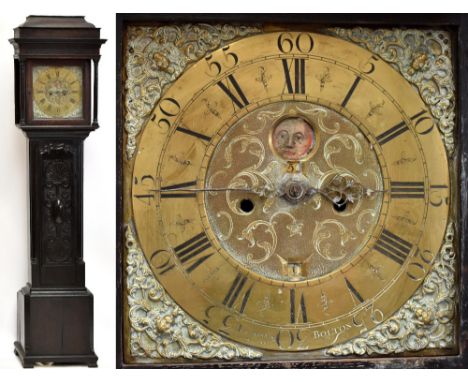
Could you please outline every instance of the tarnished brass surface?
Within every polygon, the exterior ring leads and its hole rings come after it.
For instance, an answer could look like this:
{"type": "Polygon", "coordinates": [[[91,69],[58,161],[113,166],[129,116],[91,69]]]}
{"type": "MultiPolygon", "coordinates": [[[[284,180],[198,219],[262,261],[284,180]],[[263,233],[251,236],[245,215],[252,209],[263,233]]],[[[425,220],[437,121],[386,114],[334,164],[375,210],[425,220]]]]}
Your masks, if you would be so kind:
{"type": "MultiPolygon", "coordinates": [[[[450,204],[450,184],[447,155],[453,153],[453,124],[446,117],[441,128],[433,117],[435,104],[429,108],[412,85],[376,54],[340,39],[309,32],[271,32],[235,41],[191,64],[163,93],[136,133],[139,138],[127,160],[125,217],[135,225],[136,239],[156,280],[187,314],[217,334],[254,348],[276,351],[304,351],[336,346],[327,355],[351,354],[350,345],[337,345],[356,337],[377,330],[398,316],[428,274],[444,239],[450,204]],[[289,161],[276,148],[273,133],[281,121],[299,117],[313,129],[313,142],[304,155],[290,151],[289,161]],[[334,203],[341,196],[347,197],[344,210],[334,203]]],[[[423,57],[414,57],[414,71],[421,70],[423,57]]]]}
{"type": "Polygon", "coordinates": [[[455,109],[456,105],[452,55],[451,37],[449,32],[441,30],[391,29],[382,29],[374,30],[360,27],[356,28],[333,28],[329,30],[332,34],[355,43],[376,54],[395,68],[408,81],[415,86],[436,121],[449,156],[453,156],[455,149],[455,109]]]}
{"type": "Polygon", "coordinates": [[[258,351],[226,340],[221,336],[215,334],[190,318],[178,305],[174,303],[154,277],[138,244],[131,225],[128,224],[126,230],[127,270],[129,297],[128,302],[130,307],[129,316],[133,330],[131,338],[131,354],[137,359],[144,362],[149,359],[162,358],[179,358],[177,357],[206,359],[217,358],[227,360],[239,357],[249,359],[261,358],[262,353],[258,351]]]}
{"type": "Polygon", "coordinates": [[[424,280],[423,284],[395,315],[374,329],[357,338],[325,350],[328,355],[341,356],[353,354],[364,355],[401,353],[407,351],[417,351],[425,349],[436,349],[453,348],[455,344],[454,331],[454,319],[456,315],[456,291],[454,270],[456,266],[456,254],[452,243],[455,237],[454,222],[448,224],[445,240],[435,260],[433,269],[424,280]]]}
{"type": "MultiPolygon", "coordinates": [[[[225,256],[243,265],[245,269],[273,280],[290,281],[310,280],[326,275],[347,263],[358,254],[371,235],[381,209],[383,193],[377,193],[369,197],[361,197],[342,211],[337,211],[331,201],[319,193],[294,203],[275,195],[265,196],[236,191],[222,192],[207,192],[204,197],[209,224],[204,229],[213,229],[217,237],[222,237],[221,246],[227,252],[225,256]],[[254,206],[251,212],[243,212],[241,202],[250,200],[254,206]]],[[[295,178],[303,181],[318,189],[323,189],[337,176],[346,177],[375,190],[382,190],[381,170],[376,155],[361,130],[343,116],[323,106],[301,101],[286,101],[268,104],[253,111],[238,121],[224,133],[213,154],[209,164],[205,182],[210,187],[229,187],[274,190],[293,182],[295,178]],[[268,144],[277,122],[285,117],[303,115],[308,118],[316,136],[314,155],[299,166],[300,170],[293,176],[287,171],[288,163],[268,144]]]]}
{"type": "Polygon", "coordinates": [[[202,58],[211,51],[237,38],[259,33],[261,29],[251,26],[212,25],[206,24],[186,24],[181,26],[163,26],[158,28],[146,27],[130,27],[128,31],[125,88],[126,93],[125,102],[126,113],[125,117],[126,141],[126,154],[129,159],[133,157],[136,147],[137,137],[148,118],[155,104],[159,99],[164,89],[177,79],[188,65],[202,58]]]}
{"type": "Polygon", "coordinates": [[[33,67],[32,71],[33,89],[33,119],[40,119],[67,118],[79,118],[83,117],[83,106],[82,102],[83,92],[83,77],[82,68],[78,66],[47,66],[39,65],[33,67]]]}

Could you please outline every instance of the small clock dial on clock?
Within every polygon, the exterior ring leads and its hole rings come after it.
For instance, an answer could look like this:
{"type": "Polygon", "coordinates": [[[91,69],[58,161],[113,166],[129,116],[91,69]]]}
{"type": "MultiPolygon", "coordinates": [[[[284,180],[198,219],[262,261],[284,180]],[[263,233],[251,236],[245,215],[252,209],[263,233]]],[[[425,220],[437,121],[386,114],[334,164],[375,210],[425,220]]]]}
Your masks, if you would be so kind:
{"type": "Polygon", "coordinates": [[[83,117],[83,105],[82,101],[83,83],[83,78],[82,67],[78,66],[45,66],[39,65],[33,67],[32,72],[33,94],[33,119],[74,119],[83,117]]]}

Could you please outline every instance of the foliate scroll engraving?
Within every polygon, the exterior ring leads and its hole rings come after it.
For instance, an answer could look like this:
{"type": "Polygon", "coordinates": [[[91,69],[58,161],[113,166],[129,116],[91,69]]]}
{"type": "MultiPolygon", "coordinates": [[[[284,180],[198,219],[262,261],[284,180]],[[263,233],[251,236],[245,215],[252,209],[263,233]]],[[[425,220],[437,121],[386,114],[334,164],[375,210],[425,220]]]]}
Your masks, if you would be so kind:
{"type": "Polygon", "coordinates": [[[326,220],[316,222],[315,228],[313,234],[313,240],[316,253],[327,260],[341,260],[347,255],[346,246],[347,242],[351,240],[355,240],[356,238],[352,231],[339,221],[335,219],[324,219],[326,220]],[[331,227],[335,227],[334,231],[331,227]]]}
{"type": "MultiPolygon", "coordinates": [[[[310,102],[295,101],[273,103],[258,108],[233,124],[216,146],[207,173],[205,183],[207,188],[230,188],[227,192],[210,192],[205,194],[205,202],[210,226],[222,240],[220,244],[235,260],[262,276],[281,281],[304,280],[325,275],[337,269],[356,255],[367,240],[376,223],[378,214],[368,212],[381,210],[382,192],[363,198],[357,196],[340,212],[319,192],[300,199],[301,194],[310,187],[317,190],[332,189],[341,195],[345,188],[350,199],[354,194],[352,185],[361,185],[376,190],[383,189],[376,156],[369,142],[352,122],[330,109],[310,102]],[[300,115],[308,120],[307,124],[313,131],[317,152],[297,169],[289,170],[287,161],[275,146],[273,136],[281,121],[296,121],[292,116],[300,115]],[[244,202],[251,202],[251,210],[242,208],[244,202]],[[333,181],[339,177],[342,181],[337,186],[333,181]],[[226,216],[230,217],[232,224],[228,226],[226,216]],[[240,192],[235,189],[245,189],[253,192],[240,192]]],[[[305,125],[293,125],[299,132],[305,125]]],[[[281,130],[285,133],[290,125],[281,130]]]]}
{"type": "Polygon", "coordinates": [[[73,159],[74,151],[71,145],[60,143],[49,143],[39,147],[39,152],[42,157],[42,163],[44,178],[43,190],[42,237],[42,245],[46,254],[46,261],[51,264],[56,263],[64,263],[72,261],[72,207],[73,175],[73,159]]]}
{"type": "Polygon", "coordinates": [[[127,278],[129,317],[131,326],[130,335],[130,347],[132,356],[142,361],[149,361],[160,358],[177,358],[181,357],[189,359],[197,358],[202,359],[217,358],[227,360],[238,358],[256,359],[262,357],[262,353],[250,348],[227,341],[197,323],[184,312],[167,294],[155,278],[149,267],[142,251],[138,245],[131,224],[127,224],[125,235],[125,244],[127,255],[127,278]]]}
{"type": "Polygon", "coordinates": [[[455,266],[456,258],[453,246],[454,235],[454,223],[449,223],[445,236],[445,241],[435,261],[433,268],[417,291],[403,306],[397,313],[380,325],[360,337],[330,348],[325,351],[327,355],[342,356],[353,354],[364,355],[401,353],[407,351],[417,351],[425,349],[442,348],[452,348],[455,342],[454,323],[454,318],[456,306],[455,277],[455,266]]]}
{"type": "Polygon", "coordinates": [[[327,29],[333,35],[358,44],[378,55],[396,69],[412,84],[416,87],[423,100],[428,106],[439,127],[448,155],[452,156],[454,152],[455,102],[455,89],[451,55],[451,40],[449,32],[437,30],[389,29],[383,29],[373,30],[359,27],[350,29],[338,28],[327,29]]]}
{"type": "Polygon", "coordinates": [[[239,37],[243,37],[261,32],[261,29],[254,26],[218,25],[199,24],[184,24],[178,26],[174,25],[158,27],[128,27],[128,42],[125,66],[125,129],[127,133],[126,153],[130,160],[136,151],[136,138],[165,88],[178,78],[189,64],[198,60],[208,53],[239,37]]]}

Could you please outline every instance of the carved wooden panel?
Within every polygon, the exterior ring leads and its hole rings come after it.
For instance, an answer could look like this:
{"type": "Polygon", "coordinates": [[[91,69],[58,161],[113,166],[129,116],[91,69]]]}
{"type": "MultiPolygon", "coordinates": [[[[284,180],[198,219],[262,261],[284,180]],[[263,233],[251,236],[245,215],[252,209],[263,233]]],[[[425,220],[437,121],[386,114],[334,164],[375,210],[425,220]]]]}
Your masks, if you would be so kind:
{"type": "Polygon", "coordinates": [[[42,169],[44,176],[43,192],[42,233],[42,249],[46,255],[42,262],[45,264],[61,264],[70,263],[73,259],[72,253],[73,247],[72,225],[73,207],[73,163],[75,151],[71,145],[60,143],[55,144],[49,143],[42,146],[40,150],[43,163],[42,169]]]}

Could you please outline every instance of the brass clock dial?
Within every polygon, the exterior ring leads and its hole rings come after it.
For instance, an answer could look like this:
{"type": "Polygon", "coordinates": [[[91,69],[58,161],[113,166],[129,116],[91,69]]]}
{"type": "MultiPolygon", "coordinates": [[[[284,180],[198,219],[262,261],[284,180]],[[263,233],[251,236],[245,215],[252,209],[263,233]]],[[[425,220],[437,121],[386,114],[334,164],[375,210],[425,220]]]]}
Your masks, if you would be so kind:
{"type": "Polygon", "coordinates": [[[444,145],[429,111],[416,91],[389,65],[365,49],[333,37],[307,32],[273,32],[242,39],[211,53],[188,68],[161,97],[141,134],[133,167],[132,212],[139,243],[155,276],[176,303],[203,325],[232,340],[258,348],[276,351],[302,351],[323,348],[348,340],[374,327],[392,315],[415,291],[431,268],[433,260],[441,245],[448,218],[449,204],[431,201],[431,190],[436,189],[449,196],[449,174],[444,145]]]}
{"type": "Polygon", "coordinates": [[[83,96],[83,78],[82,67],[78,66],[58,66],[38,65],[33,67],[32,72],[33,96],[33,119],[70,119],[83,117],[83,106],[82,102],[83,96]]]}

